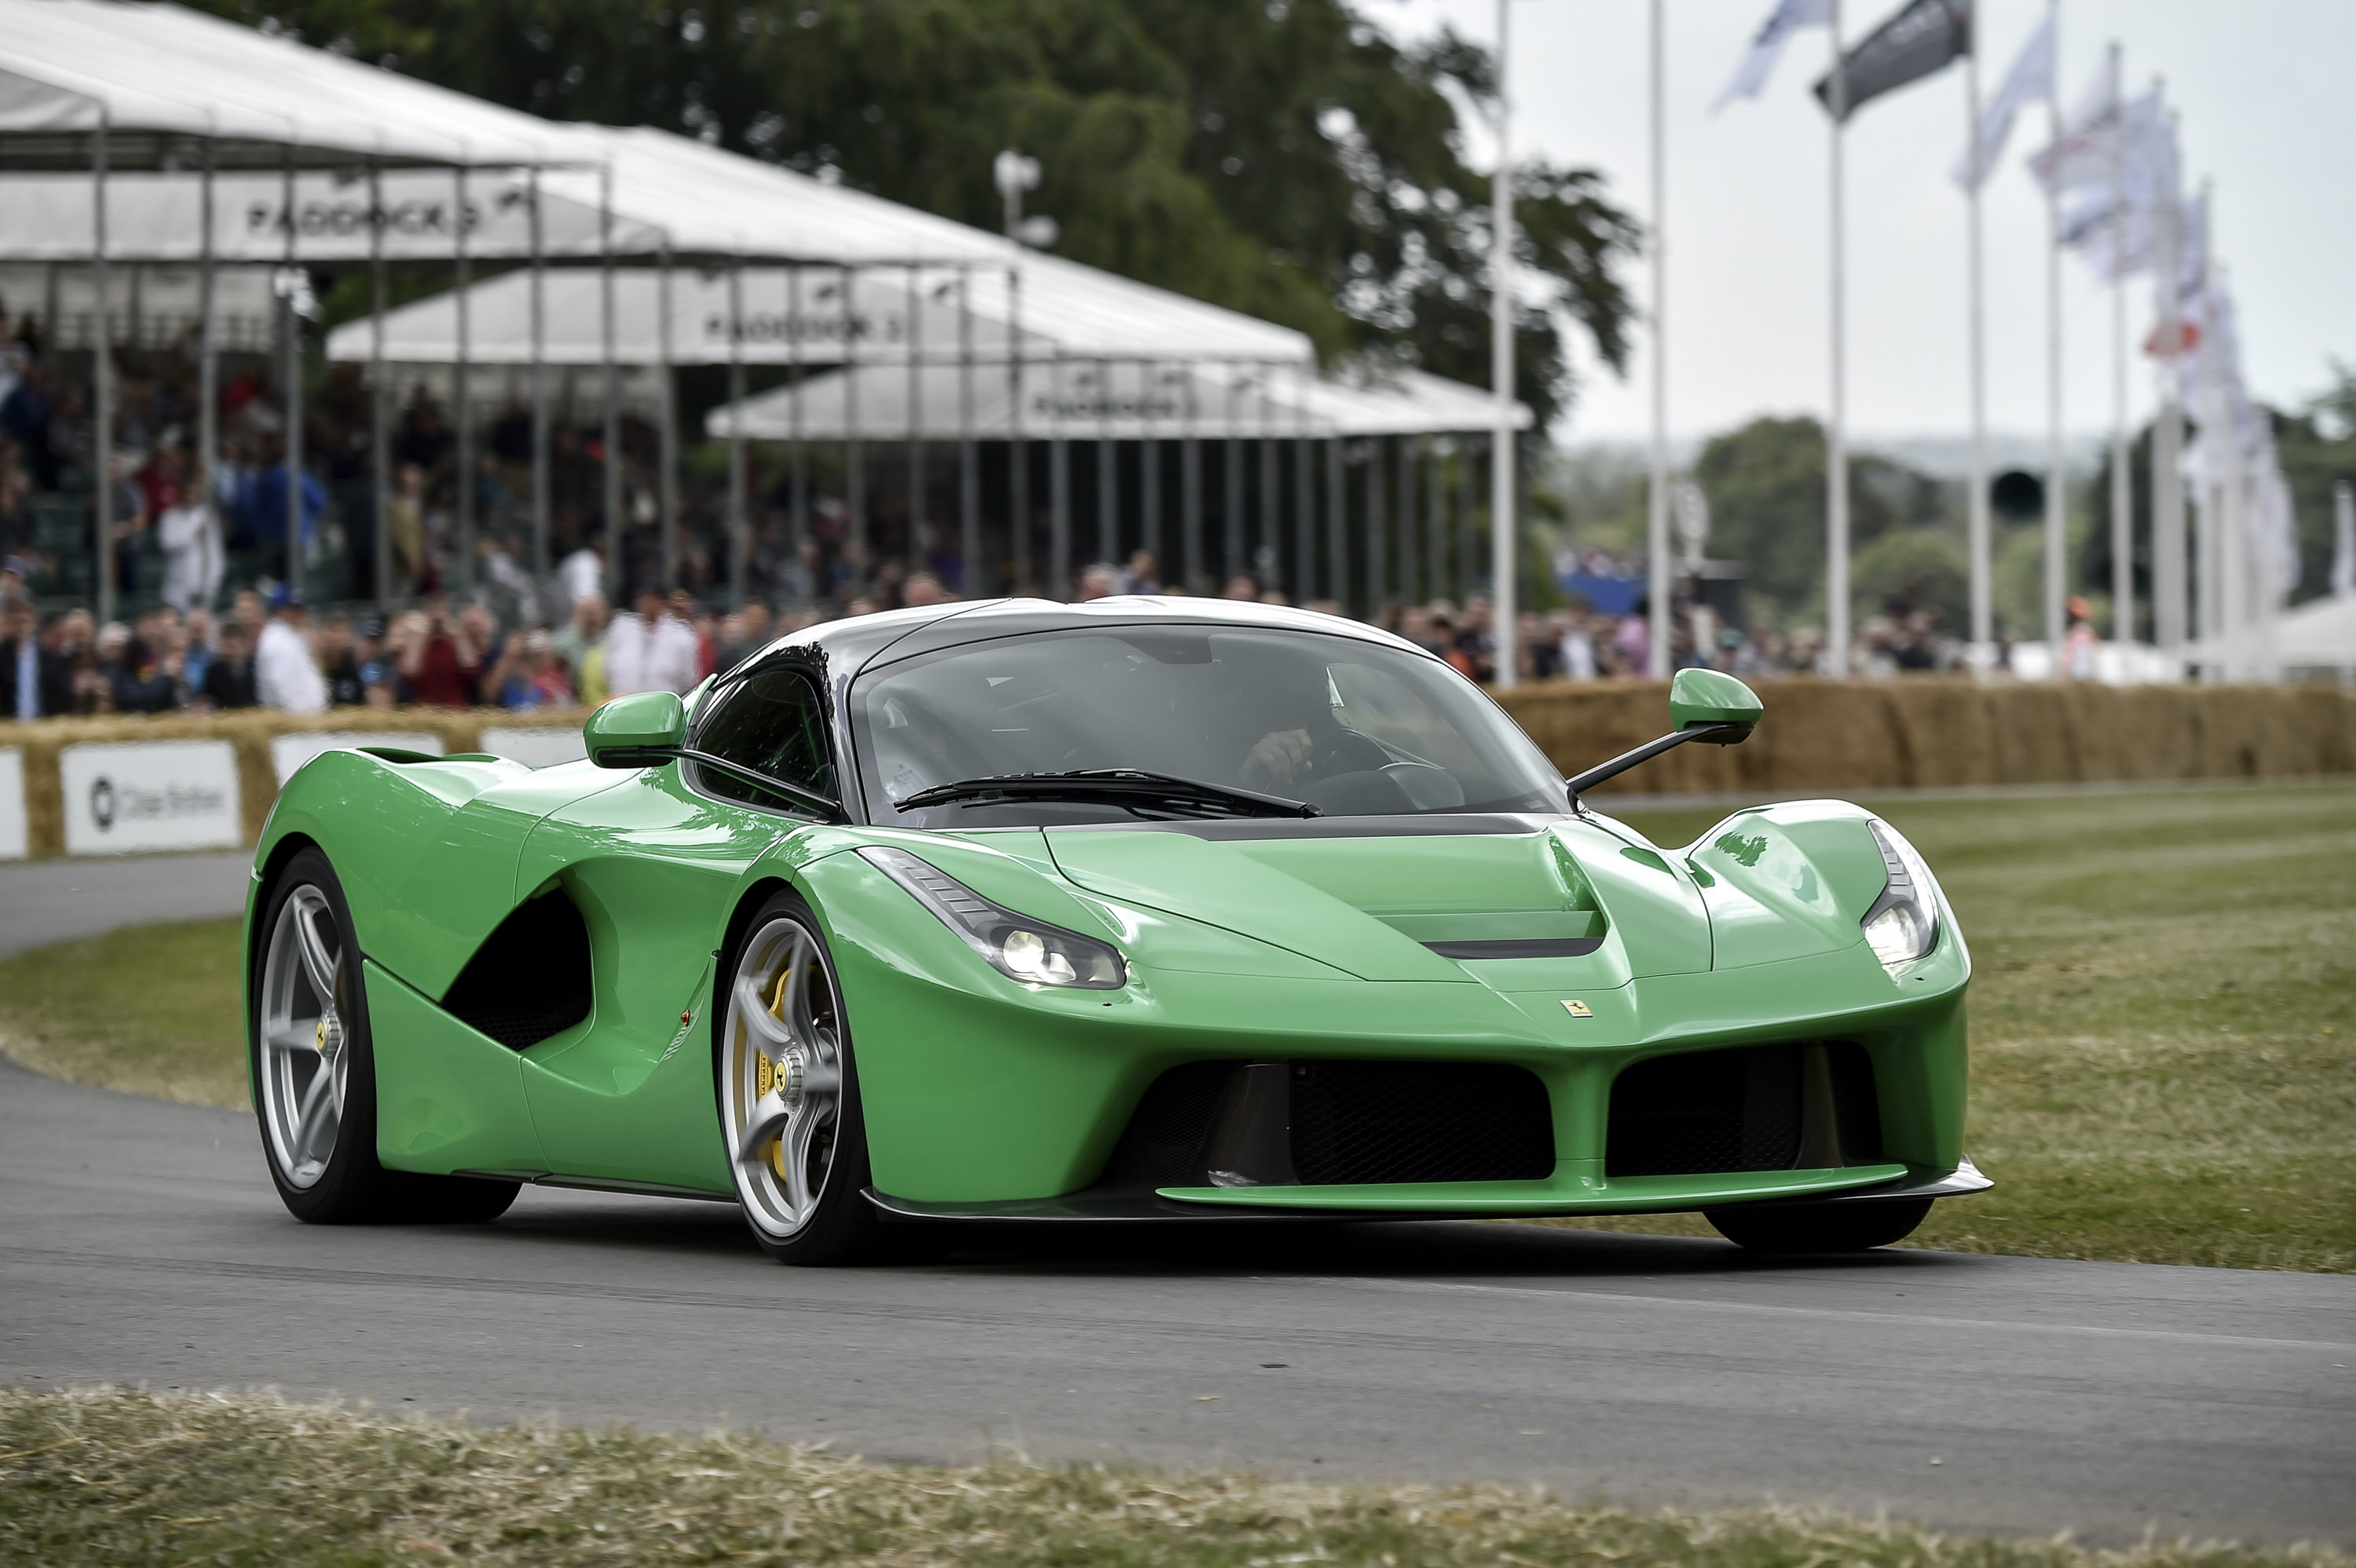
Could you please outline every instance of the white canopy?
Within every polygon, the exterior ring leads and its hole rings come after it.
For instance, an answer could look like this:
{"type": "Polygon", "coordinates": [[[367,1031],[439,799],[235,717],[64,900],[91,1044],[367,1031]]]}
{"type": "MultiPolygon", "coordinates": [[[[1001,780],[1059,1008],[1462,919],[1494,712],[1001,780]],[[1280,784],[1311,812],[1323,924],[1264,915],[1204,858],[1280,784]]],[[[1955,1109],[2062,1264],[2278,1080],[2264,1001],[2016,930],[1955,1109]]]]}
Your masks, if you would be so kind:
{"type": "MultiPolygon", "coordinates": [[[[1015,427],[1012,378],[1005,365],[857,366],[712,410],[705,428],[713,438],[888,442],[958,436],[1076,440],[1323,438],[1442,432],[1487,429],[1493,407],[1485,392],[1417,372],[1391,389],[1357,388],[1280,368],[1066,358],[1023,365],[1021,427],[1015,427]]],[[[1517,406],[1521,429],[1530,416],[1517,406]]]]}
{"type": "Polygon", "coordinates": [[[84,168],[91,159],[86,133],[108,130],[110,164],[117,168],[194,166],[193,140],[212,143],[217,165],[274,166],[288,157],[306,165],[372,159],[396,165],[486,165],[549,163],[566,155],[541,123],[530,116],[176,5],[107,0],[0,0],[0,161],[16,167],[84,168]]]}
{"type": "MultiPolygon", "coordinates": [[[[1001,245],[991,265],[978,267],[799,268],[744,268],[737,274],[734,314],[729,272],[682,267],[671,270],[669,359],[676,365],[729,363],[732,319],[737,322],[742,362],[759,365],[826,364],[851,359],[954,361],[963,355],[1003,362],[1016,345],[1026,361],[1055,356],[1151,360],[1214,359],[1307,366],[1310,346],[1301,334],[1059,258],[1023,257],[1019,335],[1012,330],[1008,258],[1001,245]]],[[[563,270],[543,274],[543,363],[585,365],[603,363],[602,278],[593,270],[563,270]]],[[[513,272],[469,287],[467,360],[476,364],[528,364],[531,359],[529,272],[513,272]]],[[[457,362],[457,295],[453,292],[413,303],[386,315],[385,358],[402,365],[439,365],[457,362]]],[[[623,365],[663,362],[660,270],[634,268],[616,271],[615,358],[623,365]]],[[[327,355],[337,360],[363,361],[371,357],[372,324],[358,320],[330,333],[327,355]]]]}
{"type": "Polygon", "coordinates": [[[2298,677],[2329,670],[2344,680],[2356,677],[2356,595],[2338,595],[2313,600],[2278,613],[2268,627],[2253,625],[2238,646],[2223,639],[2203,639],[2190,649],[2186,659],[2193,665],[2235,669],[2262,659],[2265,665],[2298,677]]]}

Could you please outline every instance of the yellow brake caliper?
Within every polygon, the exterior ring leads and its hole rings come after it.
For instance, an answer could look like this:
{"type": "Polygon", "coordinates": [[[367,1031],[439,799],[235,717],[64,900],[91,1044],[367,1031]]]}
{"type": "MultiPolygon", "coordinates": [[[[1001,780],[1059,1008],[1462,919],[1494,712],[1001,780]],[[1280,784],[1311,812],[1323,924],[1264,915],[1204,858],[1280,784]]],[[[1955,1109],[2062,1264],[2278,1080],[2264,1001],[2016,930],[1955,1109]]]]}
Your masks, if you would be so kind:
{"type": "MultiPolygon", "coordinates": [[[[783,1068],[756,1048],[755,1052],[755,1100],[765,1097],[774,1088],[782,1088],[787,1075],[783,1068]]],[[[782,1000],[791,965],[782,969],[766,1005],[771,1016],[782,1021],[782,1000]]],[[[768,1158],[774,1171],[781,1180],[787,1179],[784,1164],[784,1142],[782,1134],[769,1145],[768,1158]]]]}

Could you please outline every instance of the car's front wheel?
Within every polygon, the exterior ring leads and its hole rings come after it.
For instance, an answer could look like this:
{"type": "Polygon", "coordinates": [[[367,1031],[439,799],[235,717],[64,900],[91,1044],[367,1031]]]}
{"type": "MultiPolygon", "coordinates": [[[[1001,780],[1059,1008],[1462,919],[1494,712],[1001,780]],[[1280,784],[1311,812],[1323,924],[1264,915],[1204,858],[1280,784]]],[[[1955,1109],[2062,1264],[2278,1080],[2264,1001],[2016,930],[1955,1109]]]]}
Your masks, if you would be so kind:
{"type": "Polygon", "coordinates": [[[1724,1237],[1748,1250],[1780,1254],[1852,1253],[1891,1244],[1911,1234],[1929,1213],[1932,1200],[1828,1202],[1818,1205],[1753,1205],[1707,1210],[1704,1216],[1724,1237]]]}
{"type": "Polygon", "coordinates": [[[511,1204],[519,1187],[513,1182],[423,1175],[386,1169],[377,1161],[373,1044],[359,954],[348,905],[331,864],[317,848],[305,848],[290,859],[276,876],[262,907],[251,1014],[250,1064],[265,1158],[281,1198],[294,1217],[315,1224],[391,1221],[478,1222],[494,1219],[511,1204]]]}
{"type": "Polygon", "coordinates": [[[857,1076],[841,987],[827,942],[809,904],[793,891],[779,891],[756,912],[733,957],[715,1065],[720,1119],[738,1196],[759,1245],[782,1263],[818,1265],[863,1261],[880,1254],[884,1228],[863,1191],[871,1180],[857,1076]]]}

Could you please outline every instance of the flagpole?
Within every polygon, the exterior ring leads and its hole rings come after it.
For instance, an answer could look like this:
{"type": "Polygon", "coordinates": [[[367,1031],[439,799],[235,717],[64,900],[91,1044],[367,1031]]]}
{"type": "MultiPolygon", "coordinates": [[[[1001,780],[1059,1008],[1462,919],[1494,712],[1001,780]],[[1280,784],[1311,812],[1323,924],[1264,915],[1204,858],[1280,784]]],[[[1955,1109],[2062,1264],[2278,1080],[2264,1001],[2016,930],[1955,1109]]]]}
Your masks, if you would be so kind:
{"type": "Polygon", "coordinates": [[[2127,429],[2128,368],[2125,293],[2126,245],[2125,134],[2121,92],[2121,48],[2115,39],[2109,45],[2112,188],[2112,333],[2114,340],[2113,423],[2110,455],[2114,640],[2123,645],[2135,640],[2131,474],[2127,429]]]}
{"type": "MultiPolygon", "coordinates": [[[[1500,688],[1513,688],[1517,679],[1515,578],[1517,560],[1515,511],[1514,350],[1511,304],[1513,279],[1513,185],[1510,160],[1509,0],[1497,0],[1497,165],[1494,181],[1491,307],[1494,416],[1492,449],[1492,603],[1495,652],[1494,684],[1500,688]]],[[[1379,605],[1369,605],[1369,618],[1379,614],[1379,605]]],[[[1658,640],[1665,633],[1656,625],[1652,634],[1658,640]]]]}
{"type": "Polygon", "coordinates": [[[1663,0],[1650,0],[1650,122],[1653,228],[1651,265],[1653,361],[1651,468],[1648,498],[1649,581],[1648,586],[1649,649],[1648,672],[1655,679],[1669,676],[1668,627],[1671,603],[1667,454],[1666,451],[1665,267],[1665,205],[1663,0]]]}
{"type": "MultiPolygon", "coordinates": [[[[2066,544],[2062,430],[2063,370],[2062,336],[2060,180],[2058,176],[2046,184],[2049,238],[2047,265],[2048,438],[2044,528],[2044,616],[2046,639],[2056,674],[2062,674],[2065,632],[2066,544]]],[[[2048,24],[2051,43],[2048,101],[2052,143],[2058,149],[2063,133],[2060,97],[2059,0],[2048,0],[2048,24]]]]}
{"type": "Polygon", "coordinates": [[[1982,161],[1976,20],[1971,48],[1965,58],[1968,168],[1967,197],[1968,310],[1971,430],[1967,502],[1967,537],[1971,666],[1976,675],[1986,676],[1993,663],[1990,519],[1986,432],[1986,368],[1981,187],[1986,173],[1982,161]]]}
{"type": "Polygon", "coordinates": [[[1832,59],[1830,83],[1831,130],[1829,137],[1830,214],[1830,405],[1827,432],[1827,635],[1823,666],[1827,675],[1845,677],[1850,671],[1849,542],[1848,481],[1845,432],[1843,213],[1843,128],[1847,109],[1847,88],[1843,53],[1840,0],[1830,0],[1829,31],[1832,59]]]}
{"type": "Polygon", "coordinates": [[[2178,298],[2179,205],[2173,144],[2173,114],[2164,121],[2164,136],[2155,171],[2155,219],[2158,228],[2155,289],[2158,305],[2160,354],[2154,356],[2159,403],[2151,453],[2153,519],[2155,639],[2181,673],[2186,616],[2183,500],[2180,463],[2183,429],[2178,374],[2180,326],[2178,298]]]}

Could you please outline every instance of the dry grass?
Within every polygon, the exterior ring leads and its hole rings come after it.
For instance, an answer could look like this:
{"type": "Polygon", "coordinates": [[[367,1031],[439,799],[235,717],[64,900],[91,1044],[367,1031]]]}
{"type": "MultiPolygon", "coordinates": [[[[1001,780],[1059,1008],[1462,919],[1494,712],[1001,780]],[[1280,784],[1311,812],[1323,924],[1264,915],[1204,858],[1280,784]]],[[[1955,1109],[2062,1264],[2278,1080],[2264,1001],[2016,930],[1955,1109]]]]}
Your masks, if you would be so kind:
{"type": "Polygon", "coordinates": [[[250,1105],[242,1041],[239,952],[241,921],[230,918],[129,929],[0,959],[0,1050],[22,1064],[50,1076],[189,1104],[242,1109],[250,1105]]]}
{"type": "Polygon", "coordinates": [[[1935,1535],[1911,1526],[1817,1511],[1655,1512],[1569,1504],[1499,1487],[1309,1486],[1235,1475],[1162,1476],[1097,1467],[889,1467],[736,1435],[670,1437],[621,1428],[482,1427],[248,1396],[169,1397],[94,1389],[62,1392],[0,1392],[0,1561],[29,1564],[372,1564],[455,1559],[498,1564],[614,1564],[729,1562],[753,1564],[1180,1565],[1223,1568],[1322,1562],[1389,1568],[1467,1564],[1751,1568],[2344,1568],[2348,1560],[2325,1546],[2254,1550],[2183,1543],[2096,1552],[2065,1540],[2010,1541],[1935,1535]]]}

